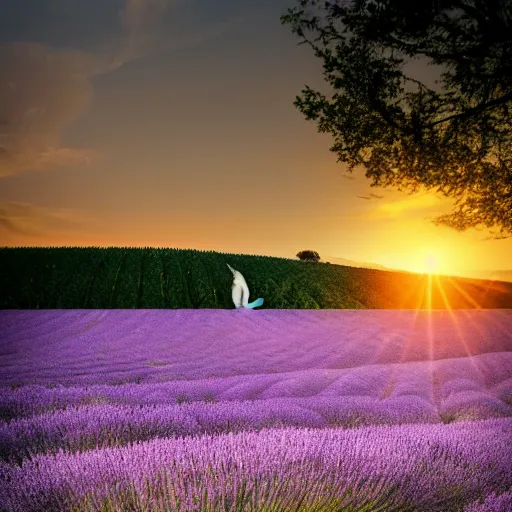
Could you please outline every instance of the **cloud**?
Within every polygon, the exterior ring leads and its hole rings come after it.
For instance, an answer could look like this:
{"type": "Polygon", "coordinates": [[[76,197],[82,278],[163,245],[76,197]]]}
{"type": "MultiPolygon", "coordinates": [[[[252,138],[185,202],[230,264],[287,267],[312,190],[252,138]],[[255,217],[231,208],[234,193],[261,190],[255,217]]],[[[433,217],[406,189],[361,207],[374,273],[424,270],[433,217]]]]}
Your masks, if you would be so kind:
{"type": "Polygon", "coordinates": [[[235,20],[214,24],[209,28],[196,31],[177,26],[180,30],[167,31],[165,11],[180,4],[183,0],[124,0],[124,9],[119,13],[124,32],[121,40],[112,39],[110,44],[96,53],[59,48],[36,42],[0,43],[0,178],[27,171],[45,171],[60,167],[91,163],[100,153],[91,148],[69,147],[62,145],[62,135],[67,127],[85,113],[93,97],[92,76],[110,72],[132,60],[153,52],[169,52],[181,47],[197,44],[223,33],[235,20]]]}
{"type": "Polygon", "coordinates": [[[222,34],[231,27],[237,24],[242,20],[244,16],[234,16],[226,20],[210,23],[207,28],[203,27],[199,30],[195,30],[186,23],[173,23],[171,30],[167,24],[170,20],[166,13],[185,3],[184,0],[125,0],[125,7],[121,15],[122,24],[125,30],[125,36],[118,50],[114,55],[110,63],[109,70],[116,69],[129,62],[150,53],[163,53],[170,52],[183,47],[197,45],[222,34]]]}
{"type": "Polygon", "coordinates": [[[122,14],[123,25],[134,35],[140,34],[145,26],[146,26],[159,15],[168,8],[172,4],[174,5],[178,2],[175,0],[125,0],[125,8],[122,14]]]}
{"type": "Polygon", "coordinates": [[[367,196],[356,196],[359,198],[367,200],[370,200],[381,199],[385,197],[377,194],[371,193],[367,196]]]}
{"type": "Polygon", "coordinates": [[[117,68],[129,61],[139,57],[148,51],[155,42],[161,35],[161,30],[150,30],[152,25],[169,7],[177,4],[179,0],[125,0],[125,7],[121,14],[121,20],[126,33],[121,44],[119,51],[115,52],[112,62],[112,68],[117,68]]]}
{"type": "Polygon", "coordinates": [[[91,225],[91,220],[90,216],[79,210],[60,208],[50,208],[22,202],[5,202],[0,205],[0,237],[5,244],[13,245],[20,242],[20,237],[26,239],[46,237],[53,234],[60,233],[68,231],[75,232],[91,225]]]}
{"type": "Polygon", "coordinates": [[[75,50],[61,49],[38,43],[18,42],[0,44],[0,178],[26,171],[40,171],[92,162],[99,153],[93,149],[61,146],[62,131],[85,112],[93,97],[91,77],[111,71],[147,50],[149,42],[144,40],[145,30],[150,22],[170,4],[170,0],[126,0],[125,9],[121,14],[126,33],[120,45],[113,44],[99,55],[75,50]]]}
{"type": "Polygon", "coordinates": [[[50,48],[45,45],[34,43],[9,43],[0,45],[0,178],[27,170],[39,170],[53,168],[65,164],[86,163],[94,157],[94,151],[81,148],[62,147],[60,142],[62,130],[83,113],[92,98],[90,78],[95,68],[95,61],[91,56],[83,52],[50,48]]]}
{"type": "Polygon", "coordinates": [[[422,212],[440,207],[442,204],[442,200],[436,196],[430,193],[423,193],[393,201],[386,202],[377,206],[368,214],[366,216],[372,219],[393,218],[397,218],[406,213],[409,214],[412,212],[422,212]]]}

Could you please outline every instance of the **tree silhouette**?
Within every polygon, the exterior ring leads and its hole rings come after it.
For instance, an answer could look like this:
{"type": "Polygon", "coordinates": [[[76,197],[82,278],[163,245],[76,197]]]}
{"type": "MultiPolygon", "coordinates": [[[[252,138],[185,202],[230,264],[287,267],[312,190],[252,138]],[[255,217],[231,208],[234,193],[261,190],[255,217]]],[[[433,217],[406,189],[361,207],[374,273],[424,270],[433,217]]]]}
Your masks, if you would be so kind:
{"type": "Polygon", "coordinates": [[[297,253],[296,257],[297,257],[302,261],[318,262],[321,259],[319,255],[316,251],[308,250],[304,250],[298,253],[297,253]]]}
{"type": "Polygon", "coordinates": [[[332,93],[328,96],[307,86],[293,103],[307,119],[316,121],[319,132],[330,133],[335,141],[330,150],[353,171],[356,166],[363,166],[372,186],[390,186],[413,193],[423,187],[454,199],[453,212],[435,218],[434,222],[462,231],[472,227],[489,229],[496,239],[512,235],[512,19],[512,0],[417,0],[406,2],[394,0],[297,0],[297,4],[281,17],[281,22],[286,25],[323,60],[324,77],[332,93]],[[427,86],[425,80],[406,72],[407,62],[417,58],[433,65],[440,75],[435,85],[427,86]]]}

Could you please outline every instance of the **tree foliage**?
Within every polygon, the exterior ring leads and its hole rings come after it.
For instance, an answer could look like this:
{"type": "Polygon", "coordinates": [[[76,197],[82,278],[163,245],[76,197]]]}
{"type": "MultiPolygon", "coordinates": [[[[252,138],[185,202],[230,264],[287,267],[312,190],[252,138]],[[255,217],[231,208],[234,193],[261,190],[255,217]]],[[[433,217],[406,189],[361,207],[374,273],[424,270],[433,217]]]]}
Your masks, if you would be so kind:
{"type": "Polygon", "coordinates": [[[294,103],[307,119],[316,121],[319,132],[330,133],[335,141],[331,149],[351,172],[357,165],[364,168],[372,186],[390,186],[413,193],[423,187],[454,199],[453,212],[433,219],[435,223],[447,225],[461,231],[472,227],[490,229],[496,238],[512,235],[512,15],[511,0],[417,0],[406,2],[395,0],[297,0],[297,4],[281,17],[281,22],[286,25],[323,60],[324,77],[330,88],[329,96],[306,85],[294,103]],[[426,73],[440,72],[434,85],[423,76],[414,76],[408,63],[413,59],[420,59],[427,65],[426,73]]]}
{"type": "Polygon", "coordinates": [[[296,257],[297,257],[302,261],[318,262],[321,259],[318,253],[318,252],[310,250],[304,250],[297,253],[296,257]]]}

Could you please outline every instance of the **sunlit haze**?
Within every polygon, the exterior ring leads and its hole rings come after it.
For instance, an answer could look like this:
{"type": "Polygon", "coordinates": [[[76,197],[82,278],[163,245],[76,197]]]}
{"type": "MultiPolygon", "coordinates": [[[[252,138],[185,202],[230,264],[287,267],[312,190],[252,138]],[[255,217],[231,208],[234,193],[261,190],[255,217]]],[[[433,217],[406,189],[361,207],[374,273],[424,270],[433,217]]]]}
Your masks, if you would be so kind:
{"type": "Polygon", "coordinates": [[[434,253],[430,252],[425,256],[424,263],[424,268],[425,272],[430,273],[438,273],[438,269],[440,268],[440,263],[438,258],[434,253]]]}
{"type": "MultiPolygon", "coordinates": [[[[339,258],[421,273],[482,276],[485,271],[512,270],[512,239],[490,240],[486,231],[458,232],[431,224],[429,218],[450,211],[451,202],[424,191],[414,195],[370,187],[362,169],[350,175],[329,150],[332,140],[318,133],[315,124],[307,122],[292,103],[305,84],[323,89],[321,63],[278,19],[294,1],[272,0],[121,1],[55,2],[46,0],[5,3],[0,22],[0,246],[145,246],[186,248],[293,258],[302,249],[316,250],[324,260],[339,258]]],[[[429,80],[427,67],[417,71],[429,80]]]]}

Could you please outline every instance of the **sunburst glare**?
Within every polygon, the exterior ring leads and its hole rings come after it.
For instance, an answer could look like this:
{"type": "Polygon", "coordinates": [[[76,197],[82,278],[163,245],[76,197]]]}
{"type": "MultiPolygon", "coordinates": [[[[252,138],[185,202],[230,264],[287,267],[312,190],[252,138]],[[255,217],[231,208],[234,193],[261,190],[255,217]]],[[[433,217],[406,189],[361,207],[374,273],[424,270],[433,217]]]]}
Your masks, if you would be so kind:
{"type": "Polygon", "coordinates": [[[429,252],[425,257],[423,261],[424,271],[425,273],[432,274],[437,274],[439,270],[440,263],[439,258],[437,255],[432,252],[429,252]]]}

